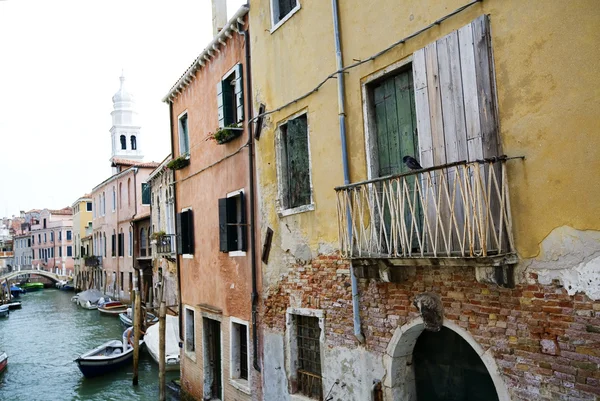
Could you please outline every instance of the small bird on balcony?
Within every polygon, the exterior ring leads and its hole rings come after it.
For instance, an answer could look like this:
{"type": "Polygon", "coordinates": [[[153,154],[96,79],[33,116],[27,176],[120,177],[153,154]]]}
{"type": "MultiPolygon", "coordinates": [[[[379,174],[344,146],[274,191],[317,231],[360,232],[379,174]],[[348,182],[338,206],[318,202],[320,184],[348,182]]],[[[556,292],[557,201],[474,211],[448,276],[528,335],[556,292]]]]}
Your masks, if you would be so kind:
{"type": "Polygon", "coordinates": [[[403,159],[403,161],[408,168],[412,170],[418,170],[423,169],[423,168],[416,159],[410,156],[404,156],[403,159]]]}

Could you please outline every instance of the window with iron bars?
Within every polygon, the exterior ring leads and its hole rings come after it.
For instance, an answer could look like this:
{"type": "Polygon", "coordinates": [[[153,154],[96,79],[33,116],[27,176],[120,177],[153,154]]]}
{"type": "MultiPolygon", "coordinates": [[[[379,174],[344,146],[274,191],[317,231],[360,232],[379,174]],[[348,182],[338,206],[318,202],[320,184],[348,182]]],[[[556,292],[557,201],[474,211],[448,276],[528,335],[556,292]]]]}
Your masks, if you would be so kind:
{"type": "Polygon", "coordinates": [[[320,335],[319,319],[315,317],[296,315],[297,341],[297,367],[298,392],[309,397],[319,400],[323,400],[320,352],[320,345],[319,341],[320,335]]]}

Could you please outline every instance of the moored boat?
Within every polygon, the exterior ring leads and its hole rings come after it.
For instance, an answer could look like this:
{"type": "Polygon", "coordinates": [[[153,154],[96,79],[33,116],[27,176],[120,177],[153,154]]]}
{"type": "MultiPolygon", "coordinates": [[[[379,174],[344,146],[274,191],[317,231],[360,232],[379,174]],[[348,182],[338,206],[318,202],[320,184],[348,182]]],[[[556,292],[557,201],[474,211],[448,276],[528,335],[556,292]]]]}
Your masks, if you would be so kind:
{"type": "Polygon", "coordinates": [[[6,353],[7,352],[0,352],[0,374],[6,370],[8,361],[8,357],[6,353]]]}
{"type": "Polygon", "coordinates": [[[7,317],[9,314],[9,306],[7,305],[0,305],[0,317],[7,317]]]}
{"type": "MultiPolygon", "coordinates": [[[[132,330],[128,329],[123,334],[122,340],[110,340],[92,350],[85,353],[75,360],[80,370],[85,377],[92,377],[102,375],[111,372],[120,367],[127,365],[131,362],[133,355],[133,349],[132,342],[133,338],[132,330]]],[[[140,347],[145,341],[140,340],[140,347]]]]}
{"type": "Polygon", "coordinates": [[[127,305],[126,305],[119,301],[112,301],[104,303],[100,306],[98,306],[98,311],[104,314],[112,315],[117,316],[122,313],[127,311],[127,305]]]}
{"type": "Polygon", "coordinates": [[[11,301],[7,303],[6,304],[4,304],[8,306],[10,310],[21,309],[22,307],[22,305],[20,301],[11,301]]]}
{"type": "MultiPolygon", "coordinates": [[[[179,322],[178,317],[168,315],[166,316],[165,343],[165,368],[167,371],[174,370],[179,370],[180,362],[179,333],[179,322]]],[[[155,362],[159,363],[159,324],[155,324],[147,329],[144,339],[148,351],[155,362]]]]}
{"type": "MultiPolygon", "coordinates": [[[[121,322],[125,327],[129,327],[133,326],[133,314],[131,308],[127,308],[126,312],[120,313],[119,316],[121,322]]],[[[158,322],[158,317],[150,313],[146,313],[145,327],[148,327],[158,322]]]]}
{"type": "Polygon", "coordinates": [[[11,285],[10,289],[12,297],[15,298],[20,296],[20,294],[27,292],[20,287],[13,284],[14,285],[11,285]]]}
{"type": "Polygon", "coordinates": [[[21,284],[21,288],[25,290],[27,292],[29,292],[41,290],[44,288],[44,284],[39,282],[27,282],[29,283],[25,283],[21,284]]]}

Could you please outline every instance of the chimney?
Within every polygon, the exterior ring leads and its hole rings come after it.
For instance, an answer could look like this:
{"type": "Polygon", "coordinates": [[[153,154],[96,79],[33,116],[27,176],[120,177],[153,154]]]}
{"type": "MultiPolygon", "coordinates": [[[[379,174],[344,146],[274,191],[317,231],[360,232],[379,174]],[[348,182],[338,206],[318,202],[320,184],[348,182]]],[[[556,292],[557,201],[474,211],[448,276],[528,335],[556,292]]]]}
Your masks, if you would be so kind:
{"type": "Polygon", "coordinates": [[[227,21],[227,13],[226,0],[212,0],[212,15],[213,35],[214,38],[222,29],[226,25],[227,21]]]}

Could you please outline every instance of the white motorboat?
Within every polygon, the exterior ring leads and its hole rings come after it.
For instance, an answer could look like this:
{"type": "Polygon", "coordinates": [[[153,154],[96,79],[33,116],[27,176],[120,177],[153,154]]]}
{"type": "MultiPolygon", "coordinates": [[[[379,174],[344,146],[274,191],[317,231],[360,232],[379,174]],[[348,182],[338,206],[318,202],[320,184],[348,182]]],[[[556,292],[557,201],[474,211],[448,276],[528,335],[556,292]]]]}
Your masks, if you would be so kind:
{"type": "MultiPolygon", "coordinates": [[[[180,363],[179,332],[179,319],[175,316],[167,315],[166,318],[165,343],[165,368],[167,371],[172,370],[179,370],[180,363]]],[[[154,360],[158,363],[159,359],[159,324],[151,325],[147,330],[144,339],[148,351],[154,360]]]]}

